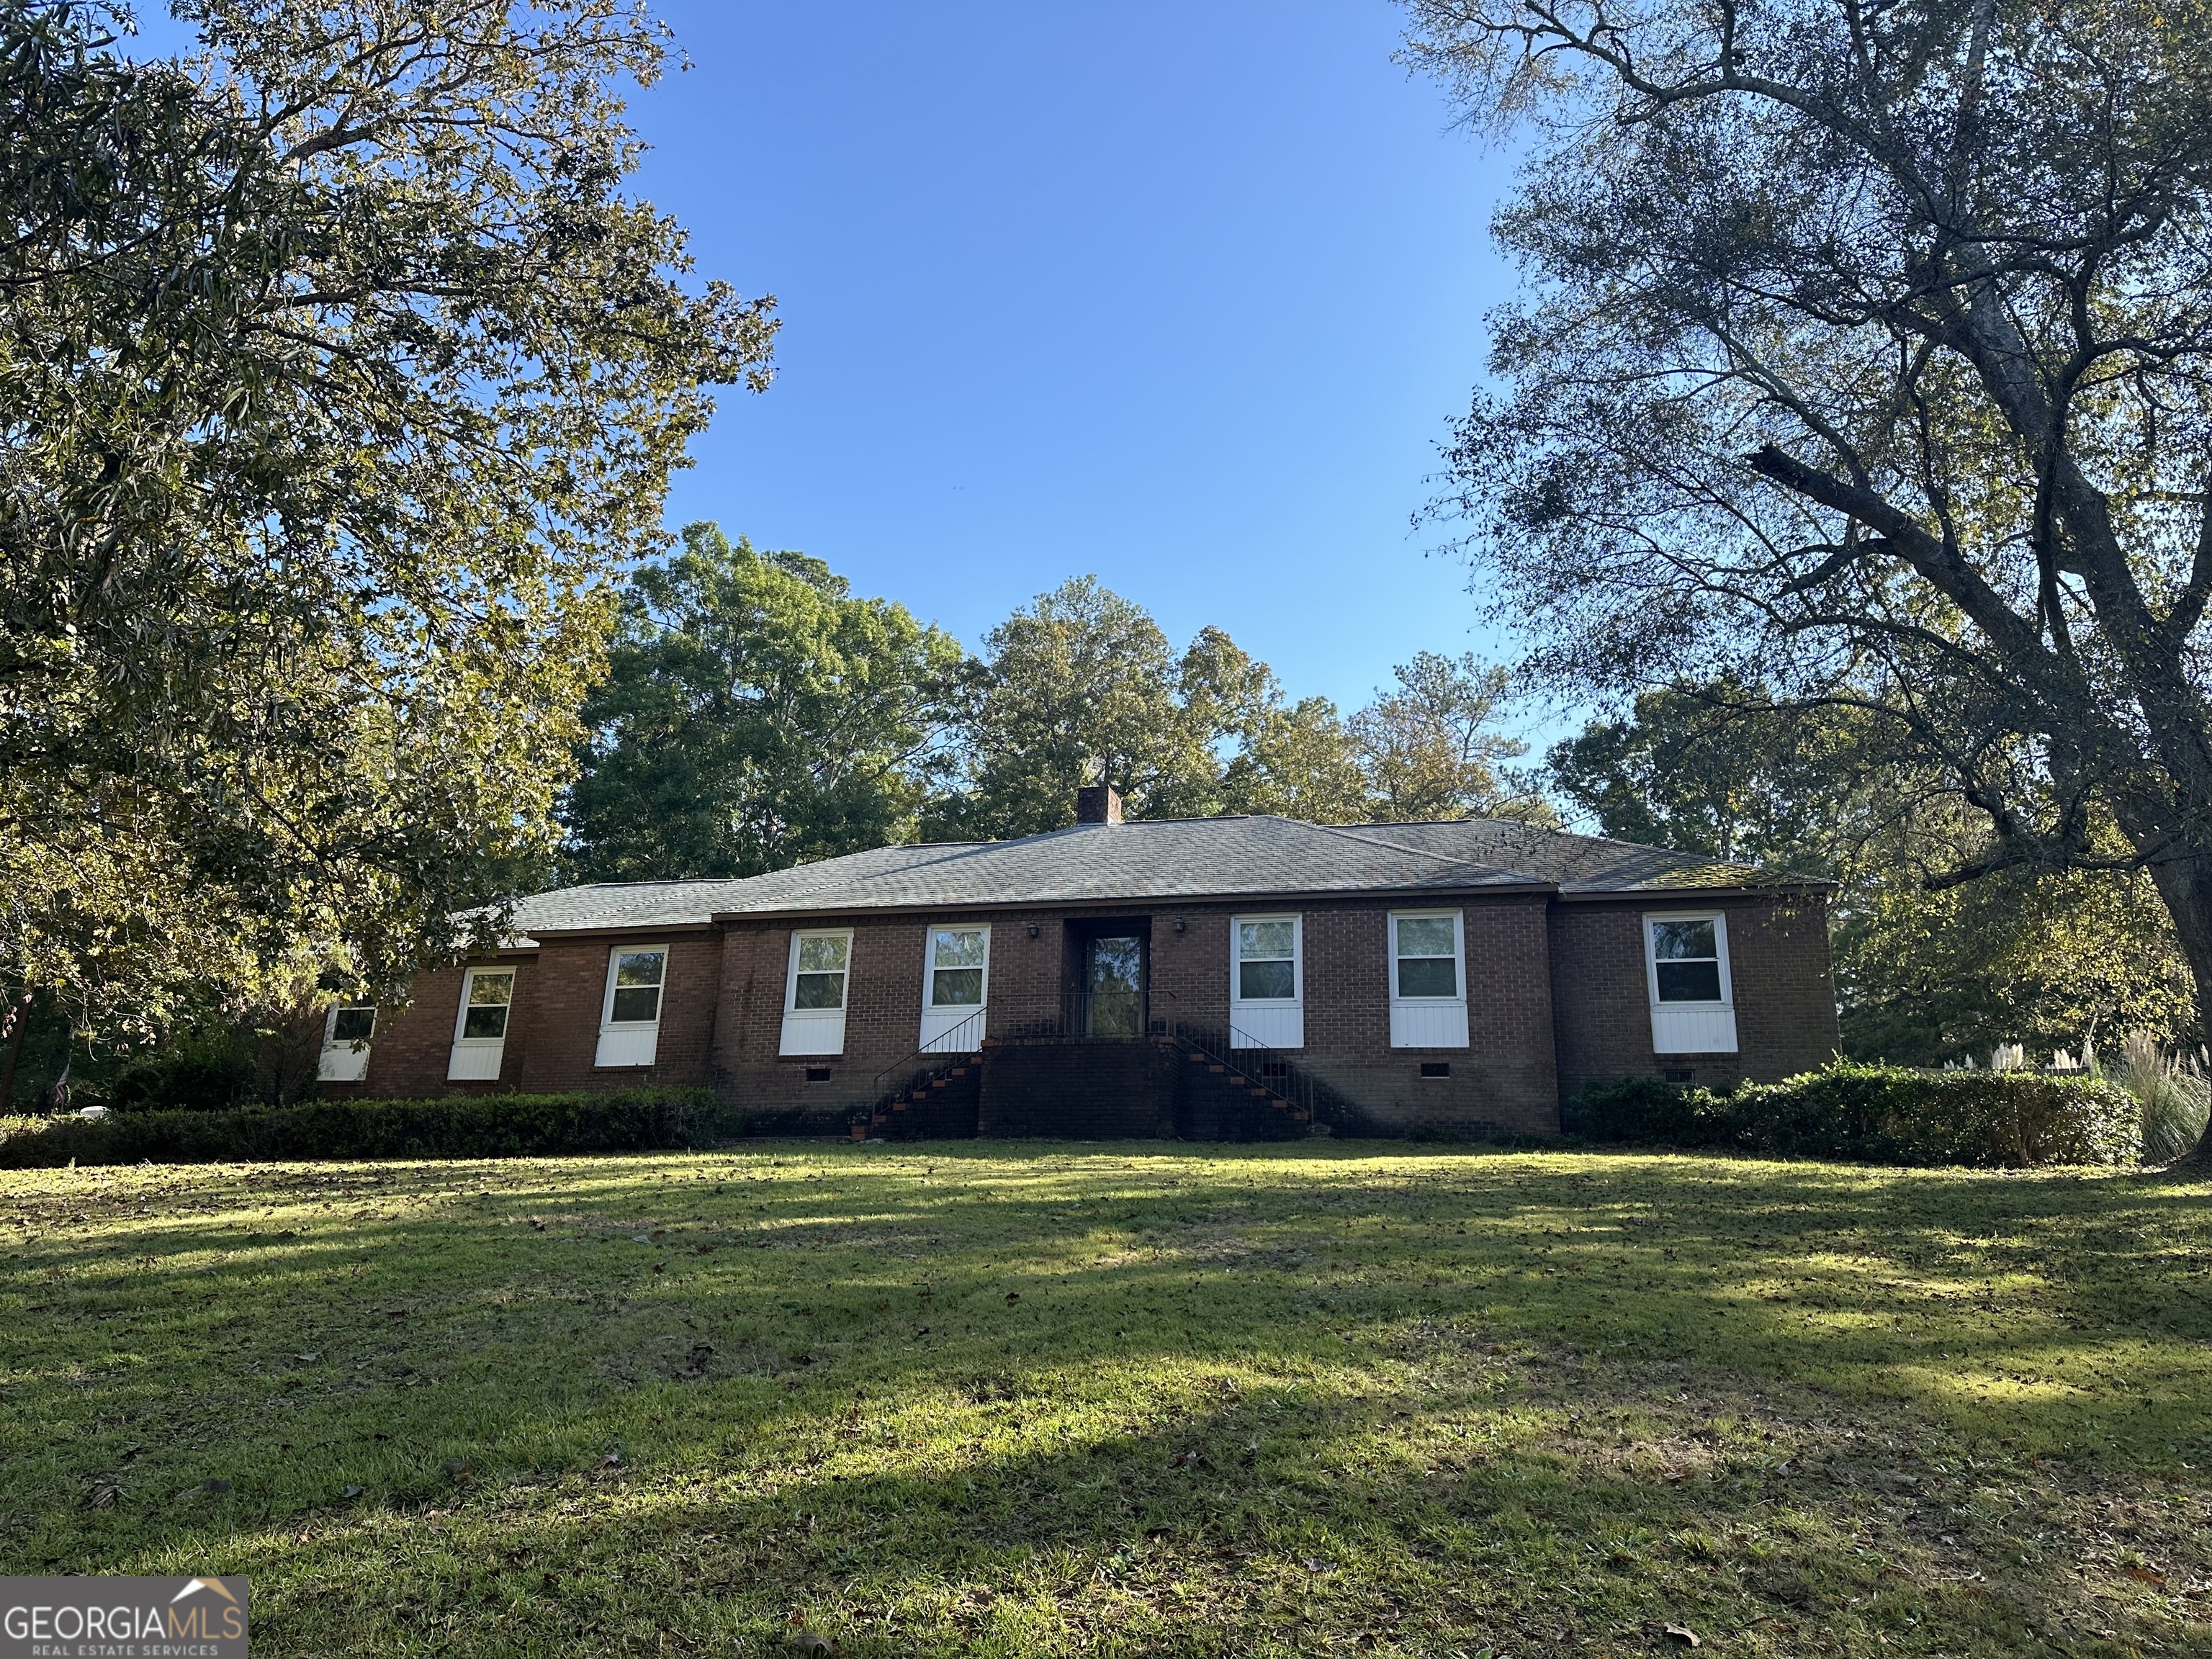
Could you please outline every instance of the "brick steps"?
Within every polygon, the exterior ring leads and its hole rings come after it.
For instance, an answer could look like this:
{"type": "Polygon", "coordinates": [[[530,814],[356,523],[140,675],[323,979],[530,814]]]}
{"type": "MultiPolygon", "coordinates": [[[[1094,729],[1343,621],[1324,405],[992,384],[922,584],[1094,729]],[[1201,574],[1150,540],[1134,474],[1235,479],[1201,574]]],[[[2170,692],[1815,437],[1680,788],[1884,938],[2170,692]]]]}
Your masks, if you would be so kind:
{"type": "Polygon", "coordinates": [[[982,1056],[978,1053],[939,1058],[936,1070],[918,1073],[908,1083],[890,1091],[867,1113],[851,1122],[853,1139],[972,1138],[977,1133],[977,1115],[982,1056]]]}

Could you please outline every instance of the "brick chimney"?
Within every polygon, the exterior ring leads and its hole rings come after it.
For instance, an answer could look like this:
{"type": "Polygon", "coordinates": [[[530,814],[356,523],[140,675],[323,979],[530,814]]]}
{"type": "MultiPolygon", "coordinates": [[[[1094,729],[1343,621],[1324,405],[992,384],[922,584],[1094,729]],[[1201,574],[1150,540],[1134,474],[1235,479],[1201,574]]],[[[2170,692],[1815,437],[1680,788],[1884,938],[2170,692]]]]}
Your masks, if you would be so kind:
{"type": "Polygon", "coordinates": [[[1122,822],[1121,797],[1109,784],[1103,783],[1079,787],[1076,799],[1076,818],[1079,824],[1117,824],[1122,822]]]}

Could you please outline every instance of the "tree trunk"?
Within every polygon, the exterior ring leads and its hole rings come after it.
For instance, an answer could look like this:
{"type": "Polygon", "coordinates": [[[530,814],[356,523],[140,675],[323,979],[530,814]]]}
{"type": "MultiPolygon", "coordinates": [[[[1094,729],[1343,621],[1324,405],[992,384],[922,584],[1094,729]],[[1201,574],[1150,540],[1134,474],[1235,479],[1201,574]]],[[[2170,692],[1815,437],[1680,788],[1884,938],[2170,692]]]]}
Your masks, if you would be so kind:
{"type": "MultiPolygon", "coordinates": [[[[2212,1042],[2212,850],[2204,850],[2187,858],[2151,863],[2149,871],[2171,915],[2180,946],[2192,973],[2201,1029],[2212,1042]]],[[[2212,1165],[2212,1121],[2196,1147],[2179,1162],[2193,1165],[2212,1165]]]]}
{"type": "Polygon", "coordinates": [[[0,1114],[7,1111],[11,1099],[13,1083],[29,1022],[30,1000],[27,992],[21,1000],[10,1004],[0,1021],[0,1033],[6,1036],[7,1047],[4,1062],[0,1062],[0,1114]]]}

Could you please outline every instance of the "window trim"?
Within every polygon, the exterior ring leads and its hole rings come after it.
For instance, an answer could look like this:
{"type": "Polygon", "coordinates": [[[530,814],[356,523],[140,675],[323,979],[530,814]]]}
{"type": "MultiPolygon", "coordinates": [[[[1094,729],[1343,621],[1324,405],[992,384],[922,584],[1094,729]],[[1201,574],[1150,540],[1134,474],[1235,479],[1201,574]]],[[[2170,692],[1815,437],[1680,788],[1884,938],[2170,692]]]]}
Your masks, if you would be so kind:
{"type": "Polygon", "coordinates": [[[610,946],[602,1005],[601,1031],[639,1032],[658,1029],[665,1012],[671,964],[671,948],[664,942],[641,942],[610,946]],[[661,977],[656,988],[655,1016],[649,1021],[617,1021],[613,1015],[617,975],[621,957],[625,954],[659,954],[662,962],[661,977]]]}
{"type": "Polygon", "coordinates": [[[374,1004],[333,1003],[326,1011],[322,1045],[317,1058],[316,1073],[319,1081],[336,1083],[363,1083],[377,1036],[377,1021],[380,1012],[374,1004]],[[341,1013],[366,1009],[371,1015],[369,1036],[362,1039],[340,1039],[336,1034],[336,1024],[341,1013]]]}
{"type": "Polygon", "coordinates": [[[792,930],[788,949],[785,1005],[783,1010],[785,1016],[811,1019],[843,1018],[850,1008],[854,929],[849,927],[842,928],[799,927],[792,930]],[[841,973],[844,982],[840,1003],[835,1009],[797,1008],[795,1000],[801,940],[818,937],[840,937],[846,942],[845,964],[841,973]]]}
{"type": "MultiPolygon", "coordinates": [[[[1415,1008],[1437,1008],[1465,1006],[1468,1001],[1464,910],[1438,908],[1413,910],[1392,910],[1387,914],[1387,965],[1389,1000],[1391,1003],[1415,1008]],[[1399,946],[1399,922],[1407,920],[1447,920],[1452,922],[1455,991],[1448,995],[1409,996],[1401,994],[1399,965],[1403,957],[1399,946]]],[[[1434,956],[1420,956],[1411,960],[1437,960],[1434,956]]]]}
{"type": "Polygon", "coordinates": [[[942,922],[930,921],[924,925],[921,1007],[924,1017],[954,1018],[963,1020],[988,1008],[990,994],[992,928],[990,923],[942,922]],[[979,933],[982,935],[981,993],[977,1003],[938,1005],[933,1002],[934,975],[938,969],[934,958],[935,937],[940,933],[979,933]]]}
{"type": "Polygon", "coordinates": [[[1640,919],[1649,1004],[1655,1009],[1732,1010],[1734,1006],[1731,962],[1725,912],[1718,909],[1644,912],[1640,919]],[[1710,921],[1714,924],[1720,995],[1717,1000],[1676,1000],[1662,1002],[1658,991],[1655,923],[1680,921],[1710,921]]]}
{"type": "MultiPolygon", "coordinates": [[[[1302,1009],[1307,984],[1304,964],[1303,915],[1299,913],[1260,913],[1231,915],[1229,931],[1229,986],[1231,1010],[1243,1006],[1262,1011],[1302,1009]],[[1241,966],[1245,960],[1240,951],[1241,928],[1244,924],[1287,921],[1293,927],[1291,960],[1293,970],[1293,994],[1288,998],[1247,999],[1241,992],[1241,966]]],[[[1280,961],[1279,957],[1252,958],[1256,961],[1280,961]]]]}
{"type": "Polygon", "coordinates": [[[354,1051],[371,1048],[376,1040],[376,1019],[379,1011],[375,1004],[334,1003],[327,1009],[323,1044],[324,1050],[341,1048],[354,1051]],[[339,1013],[365,1008],[373,1015],[371,1034],[366,1038],[340,1040],[335,1034],[336,1021],[339,1013]]]}
{"type": "Polygon", "coordinates": [[[489,964],[471,965],[465,970],[457,1008],[453,1039],[456,1046],[465,1043],[480,1049],[493,1044],[503,1045],[511,1033],[519,973],[514,965],[489,964]],[[506,1005],[507,1015],[499,1037],[469,1037],[464,1034],[475,980],[483,975],[506,975],[509,981],[508,1000],[506,1005]]]}

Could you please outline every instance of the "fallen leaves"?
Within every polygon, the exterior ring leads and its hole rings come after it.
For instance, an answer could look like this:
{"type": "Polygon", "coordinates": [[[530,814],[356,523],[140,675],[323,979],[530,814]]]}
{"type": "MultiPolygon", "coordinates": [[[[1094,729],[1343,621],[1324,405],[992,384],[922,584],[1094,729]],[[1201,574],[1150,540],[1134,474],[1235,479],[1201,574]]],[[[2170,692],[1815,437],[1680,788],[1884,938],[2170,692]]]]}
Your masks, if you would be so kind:
{"type": "Polygon", "coordinates": [[[1665,1637],[1679,1644],[1693,1649],[1702,1646],[1701,1639],[1692,1629],[1684,1625],[1669,1622],[1663,1626],[1662,1632],[1665,1637]]]}

